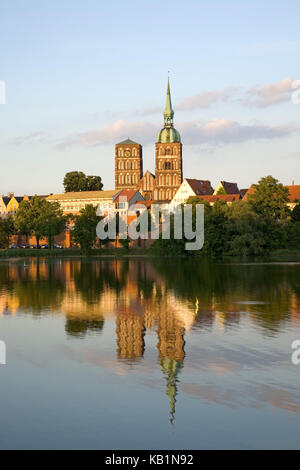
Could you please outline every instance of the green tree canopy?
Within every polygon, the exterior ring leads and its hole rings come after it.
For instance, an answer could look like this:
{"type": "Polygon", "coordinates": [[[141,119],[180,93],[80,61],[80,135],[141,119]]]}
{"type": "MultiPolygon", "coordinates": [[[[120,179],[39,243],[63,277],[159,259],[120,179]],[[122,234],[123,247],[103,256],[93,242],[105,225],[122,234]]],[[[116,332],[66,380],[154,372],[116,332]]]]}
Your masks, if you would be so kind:
{"type": "Polygon", "coordinates": [[[293,222],[300,222],[300,203],[298,203],[294,208],[291,215],[293,222]]]}
{"type": "Polygon", "coordinates": [[[102,180],[100,176],[86,176],[84,172],[78,171],[67,172],[64,178],[63,184],[66,192],[89,191],[102,190],[103,186],[102,180]]]}
{"type": "Polygon", "coordinates": [[[52,245],[53,236],[62,232],[65,226],[66,220],[58,203],[51,203],[45,199],[35,196],[28,201],[22,201],[17,212],[15,223],[16,228],[23,234],[27,236],[32,235],[36,237],[37,245],[39,247],[39,240],[43,237],[47,237],[50,248],[52,245]]]}
{"type": "Polygon", "coordinates": [[[96,208],[90,204],[85,206],[85,208],[81,209],[80,214],[74,217],[75,223],[74,228],[72,234],[73,241],[78,244],[83,252],[88,253],[91,249],[95,243],[97,238],[96,232],[96,228],[98,223],[102,218],[96,215],[96,208]]]}
{"type": "Polygon", "coordinates": [[[10,239],[10,237],[14,234],[15,230],[14,221],[13,216],[9,215],[5,218],[0,218],[0,248],[8,248],[10,239]]]}
{"type": "Polygon", "coordinates": [[[248,198],[248,202],[256,213],[270,219],[284,219],[288,216],[289,212],[287,205],[289,201],[289,190],[281,184],[278,180],[271,176],[267,176],[260,179],[260,181],[255,186],[255,190],[248,198]]]}

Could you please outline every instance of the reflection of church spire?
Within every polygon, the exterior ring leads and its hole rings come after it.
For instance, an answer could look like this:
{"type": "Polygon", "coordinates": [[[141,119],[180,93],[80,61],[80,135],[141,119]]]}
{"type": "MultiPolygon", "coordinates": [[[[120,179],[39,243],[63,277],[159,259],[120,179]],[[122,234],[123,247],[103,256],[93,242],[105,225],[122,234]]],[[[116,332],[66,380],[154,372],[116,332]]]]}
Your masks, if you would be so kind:
{"type": "Polygon", "coordinates": [[[166,383],[167,385],[166,389],[166,393],[169,397],[170,409],[170,423],[173,424],[175,417],[175,410],[177,390],[177,383],[178,381],[177,377],[179,372],[182,367],[182,363],[178,362],[174,360],[167,357],[161,360],[161,367],[166,379],[166,383]]]}
{"type": "Polygon", "coordinates": [[[170,404],[170,422],[173,423],[175,418],[175,408],[177,391],[178,373],[183,366],[184,354],[184,338],[183,336],[185,331],[183,325],[177,319],[173,311],[162,309],[159,314],[158,327],[157,331],[158,335],[158,342],[157,346],[159,353],[159,361],[161,365],[161,369],[164,374],[166,381],[166,394],[168,395],[170,404]]]}

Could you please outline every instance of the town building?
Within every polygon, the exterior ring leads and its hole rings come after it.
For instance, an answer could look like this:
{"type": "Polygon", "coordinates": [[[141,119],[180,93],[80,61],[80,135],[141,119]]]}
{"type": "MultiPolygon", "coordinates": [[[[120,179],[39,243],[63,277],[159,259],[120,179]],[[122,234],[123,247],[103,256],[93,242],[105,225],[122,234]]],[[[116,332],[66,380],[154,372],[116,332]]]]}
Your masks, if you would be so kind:
{"type": "Polygon", "coordinates": [[[51,202],[58,202],[62,210],[65,215],[70,214],[77,215],[86,205],[90,204],[97,208],[100,204],[103,209],[108,211],[114,208],[114,197],[121,191],[111,190],[103,190],[99,191],[92,191],[70,192],[65,193],[61,194],[53,194],[47,197],[47,200],[51,202]]]}
{"type": "Polygon", "coordinates": [[[186,203],[189,197],[193,197],[203,195],[213,195],[214,191],[211,185],[211,182],[207,180],[201,180],[185,178],[184,180],[176,192],[170,204],[170,210],[181,204],[186,203]]]}
{"type": "Polygon", "coordinates": [[[216,201],[221,201],[226,202],[227,205],[231,205],[231,204],[240,200],[242,195],[238,194],[219,194],[217,195],[212,195],[196,196],[198,199],[208,203],[212,206],[213,205],[214,205],[216,201]]]}

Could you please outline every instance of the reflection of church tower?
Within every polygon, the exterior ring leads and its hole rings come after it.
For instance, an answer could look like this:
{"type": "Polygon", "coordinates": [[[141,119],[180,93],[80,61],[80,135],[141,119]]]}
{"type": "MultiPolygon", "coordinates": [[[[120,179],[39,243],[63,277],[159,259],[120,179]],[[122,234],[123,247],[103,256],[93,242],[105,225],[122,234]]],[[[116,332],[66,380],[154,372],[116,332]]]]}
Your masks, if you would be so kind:
{"type": "Polygon", "coordinates": [[[174,112],[172,107],[169,80],[168,82],[166,104],[164,112],[164,128],[159,132],[155,146],[155,183],[154,200],[171,200],[182,182],[182,146],[179,132],[173,127],[173,122],[174,112]]]}
{"type": "Polygon", "coordinates": [[[170,422],[173,423],[175,416],[175,407],[177,391],[178,374],[183,366],[183,362],[185,354],[184,351],[184,344],[185,344],[183,336],[185,331],[182,325],[177,320],[174,314],[168,310],[164,310],[159,313],[158,328],[158,342],[157,346],[159,353],[159,359],[161,367],[166,379],[167,386],[166,393],[169,397],[170,401],[170,422]]]}
{"type": "Polygon", "coordinates": [[[143,323],[142,318],[138,315],[131,311],[126,310],[119,312],[116,316],[116,328],[118,352],[118,357],[122,359],[136,359],[142,357],[144,352],[144,333],[145,329],[143,323]]]}

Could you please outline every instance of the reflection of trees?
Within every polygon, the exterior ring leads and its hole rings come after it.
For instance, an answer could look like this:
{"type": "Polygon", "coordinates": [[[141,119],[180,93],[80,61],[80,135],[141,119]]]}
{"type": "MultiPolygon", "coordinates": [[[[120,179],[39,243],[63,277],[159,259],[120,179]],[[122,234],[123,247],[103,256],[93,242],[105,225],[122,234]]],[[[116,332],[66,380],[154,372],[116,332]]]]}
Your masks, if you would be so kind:
{"type": "Polygon", "coordinates": [[[291,311],[291,296],[294,291],[299,297],[299,267],[267,264],[263,265],[242,265],[226,263],[211,263],[203,259],[196,260],[192,259],[176,261],[155,260],[155,267],[166,281],[167,289],[175,291],[175,294],[186,300],[197,304],[198,314],[196,321],[202,322],[201,314],[205,314],[207,323],[207,311],[212,313],[216,310],[225,313],[236,313],[242,311],[252,313],[252,319],[257,322],[264,328],[274,332],[278,330],[281,324],[289,320],[291,311]],[[239,304],[240,301],[249,301],[249,303],[239,304]],[[263,303],[256,304],[251,302],[259,301],[263,303]]]}
{"type": "Polygon", "coordinates": [[[89,332],[95,332],[99,333],[102,331],[104,324],[104,320],[93,320],[77,318],[67,318],[65,326],[65,330],[68,335],[77,337],[81,337],[85,336],[89,332]]]}
{"type": "MultiPolygon", "coordinates": [[[[282,324],[289,321],[293,313],[299,314],[300,300],[299,265],[245,265],[230,263],[212,263],[204,259],[162,259],[157,258],[149,260],[74,260],[32,260],[3,263],[0,268],[1,308],[3,312],[11,310],[15,312],[20,309],[38,314],[48,310],[59,310],[63,304],[63,310],[68,316],[76,313],[79,319],[86,320],[90,318],[100,321],[104,305],[109,305],[111,313],[122,308],[130,321],[133,310],[141,316],[143,324],[152,327],[158,321],[161,308],[169,311],[172,304],[178,317],[188,315],[201,328],[210,328],[216,319],[225,326],[238,325],[239,319],[244,312],[249,314],[252,321],[272,333],[276,333],[282,324]],[[174,299],[180,301],[182,305],[175,306],[174,299]],[[195,312],[195,316],[188,314],[189,310],[195,312]]],[[[122,317],[122,322],[127,319],[122,317]]]]}
{"type": "Polygon", "coordinates": [[[31,310],[36,314],[40,314],[44,311],[50,309],[58,309],[61,303],[65,290],[65,284],[61,279],[57,279],[53,270],[53,266],[50,264],[43,265],[41,271],[39,261],[30,269],[25,269],[19,270],[19,277],[14,284],[14,291],[15,295],[18,299],[20,308],[26,311],[31,310]]]}

